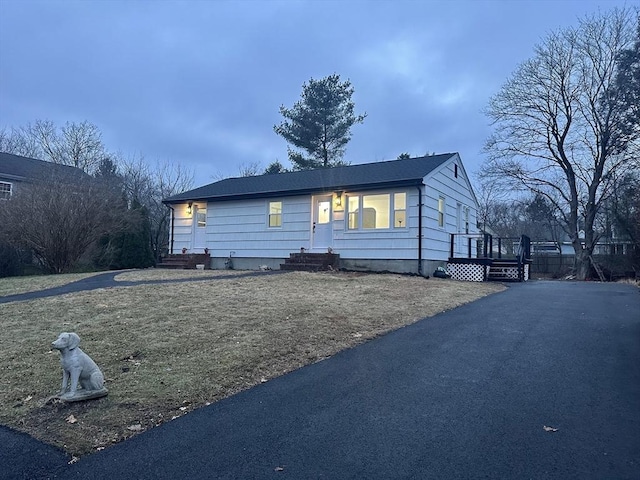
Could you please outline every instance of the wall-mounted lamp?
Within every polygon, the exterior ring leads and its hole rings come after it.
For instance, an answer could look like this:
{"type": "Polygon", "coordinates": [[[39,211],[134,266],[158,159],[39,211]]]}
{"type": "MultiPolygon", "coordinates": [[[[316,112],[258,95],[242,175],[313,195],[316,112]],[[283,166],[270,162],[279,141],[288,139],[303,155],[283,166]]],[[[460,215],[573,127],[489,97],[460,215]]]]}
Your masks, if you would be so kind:
{"type": "Polygon", "coordinates": [[[335,194],[335,200],[334,205],[336,209],[338,209],[342,207],[342,200],[343,192],[341,191],[337,191],[335,194]]]}
{"type": "Polygon", "coordinates": [[[188,202],[187,208],[186,211],[188,215],[191,215],[192,213],[192,208],[193,202],[188,202]]]}

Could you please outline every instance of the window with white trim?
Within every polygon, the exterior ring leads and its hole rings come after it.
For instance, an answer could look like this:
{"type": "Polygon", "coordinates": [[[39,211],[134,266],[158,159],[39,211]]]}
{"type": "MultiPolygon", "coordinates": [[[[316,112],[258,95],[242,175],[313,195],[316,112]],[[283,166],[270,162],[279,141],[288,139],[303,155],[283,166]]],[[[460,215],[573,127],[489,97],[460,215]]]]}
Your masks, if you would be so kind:
{"type": "Polygon", "coordinates": [[[0,182],[0,199],[8,199],[11,197],[12,191],[12,183],[8,182],[0,182]]]}
{"type": "Polygon", "coordinates": [[[359,204],[360,200],[359,196],[348,196],[348,223],[347,228],[350,230],[354,230],[359,228],[359,204]]]}
{"type": "Polygon", "coordinates": [[[402,192],[403,193],[394,193],[394,228],[402,228],[407,226],[406,221],[406,193],[402,192]]]}
{"type": "Polygon", "coordinates": [[[362,195],[362,229],[389,229],[390,195],[388,194],[378,194],[376,195],[362,195]]]}
{"type": "Polygon", "coordinates": [[[268,226],[271,228],[282,227],[282,201],[269,201],[268,222],[268,226]]]}
{"type": "Polygon", "coordinates": [[[440,227],[444,227],[445,225],[445,198],[441,195],[438,200],[438,226],[440,227]]]}
{"type": "Polygon", "coordinates": [[[406,192],[377,194],[347,195],[347,230],[378,230],[394,228],[406,228],[406,192]]]}

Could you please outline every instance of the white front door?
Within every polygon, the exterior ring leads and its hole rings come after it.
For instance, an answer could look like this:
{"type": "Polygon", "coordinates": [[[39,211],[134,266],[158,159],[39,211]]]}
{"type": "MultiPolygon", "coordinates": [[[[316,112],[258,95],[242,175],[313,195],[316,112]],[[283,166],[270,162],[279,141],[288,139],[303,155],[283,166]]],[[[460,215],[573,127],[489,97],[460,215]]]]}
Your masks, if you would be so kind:
{"type": "Polygon", "coordinates": [[[203,250],[206,246],[206,233],[207,213],[206,206],[201,207],[193,206],[193,235],[192,250],[196,250],[190,253],[202,253],[197,250],[203,250]]]}
{"type": "Polygon", "coordinates": [[[313,204],[312,244],[312,249],[326,249],[332,245],[332,232],[331,213],[332,195],[320,196],[314,197],[313,204]]]}

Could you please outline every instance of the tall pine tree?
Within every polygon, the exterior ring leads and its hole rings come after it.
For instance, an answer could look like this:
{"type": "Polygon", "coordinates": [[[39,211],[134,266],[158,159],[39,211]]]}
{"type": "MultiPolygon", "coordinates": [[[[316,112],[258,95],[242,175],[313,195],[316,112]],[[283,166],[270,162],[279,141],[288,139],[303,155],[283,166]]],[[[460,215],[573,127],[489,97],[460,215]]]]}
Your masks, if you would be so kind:
{"type": "Polygon", "coordinates": [[[352,98],[354,91],[350,81],[340,82],[340,75],[334,74],[319,80],[311,79],[303,85],[302,95],[292,108],[280,106],[280,112],[284,118],[284,122],[274,126],[274,131],[297,149],[306,153],[288,147],[288,154],[295,170],[305,170],[330,167],[345,164],[343,157],[346,145],[351,139],[351,128],[354,124],[363,122],[367,114],[355,115],[352,98]]]}

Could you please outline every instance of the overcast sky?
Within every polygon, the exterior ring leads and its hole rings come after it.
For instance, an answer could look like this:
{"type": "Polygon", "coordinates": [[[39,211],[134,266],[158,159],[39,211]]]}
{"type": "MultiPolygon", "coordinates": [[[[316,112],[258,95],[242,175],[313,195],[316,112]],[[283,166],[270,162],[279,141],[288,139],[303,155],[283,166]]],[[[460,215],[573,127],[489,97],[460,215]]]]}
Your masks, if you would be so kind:
{"type": "Polygon", "coordinates": [[[149,161],[171,161],[190,167],[196,174],[196,187],[214,181],[216,176],[238,176],[240,166],[258,162],[264,167],[276,159],[289,168],[285,140],[273,133],[273,125],[280,122],[279,105],[291,106],[299,99],[303,82],[336,73],[353,83],[356,113],[368,113],[364,124],[354,126],[344,159],[354,164],[394,159],[402,152],[413,154],[459,152],[469,173],[477,171],[483,162],[482,146],[491,129],[481,110],[518,64],[532,55],[534,45],[554,30],[576,24],[579,17],[616,7],[636,5],[638,1],[598,0],[567,0],[333,1],[329,0],[195,1],[68,1],[0,0],[0,128],[18,127],[39,119],[62,125],[67,121],[96,123],[108,149],[127,155],[144,155],[149,161]]]}

